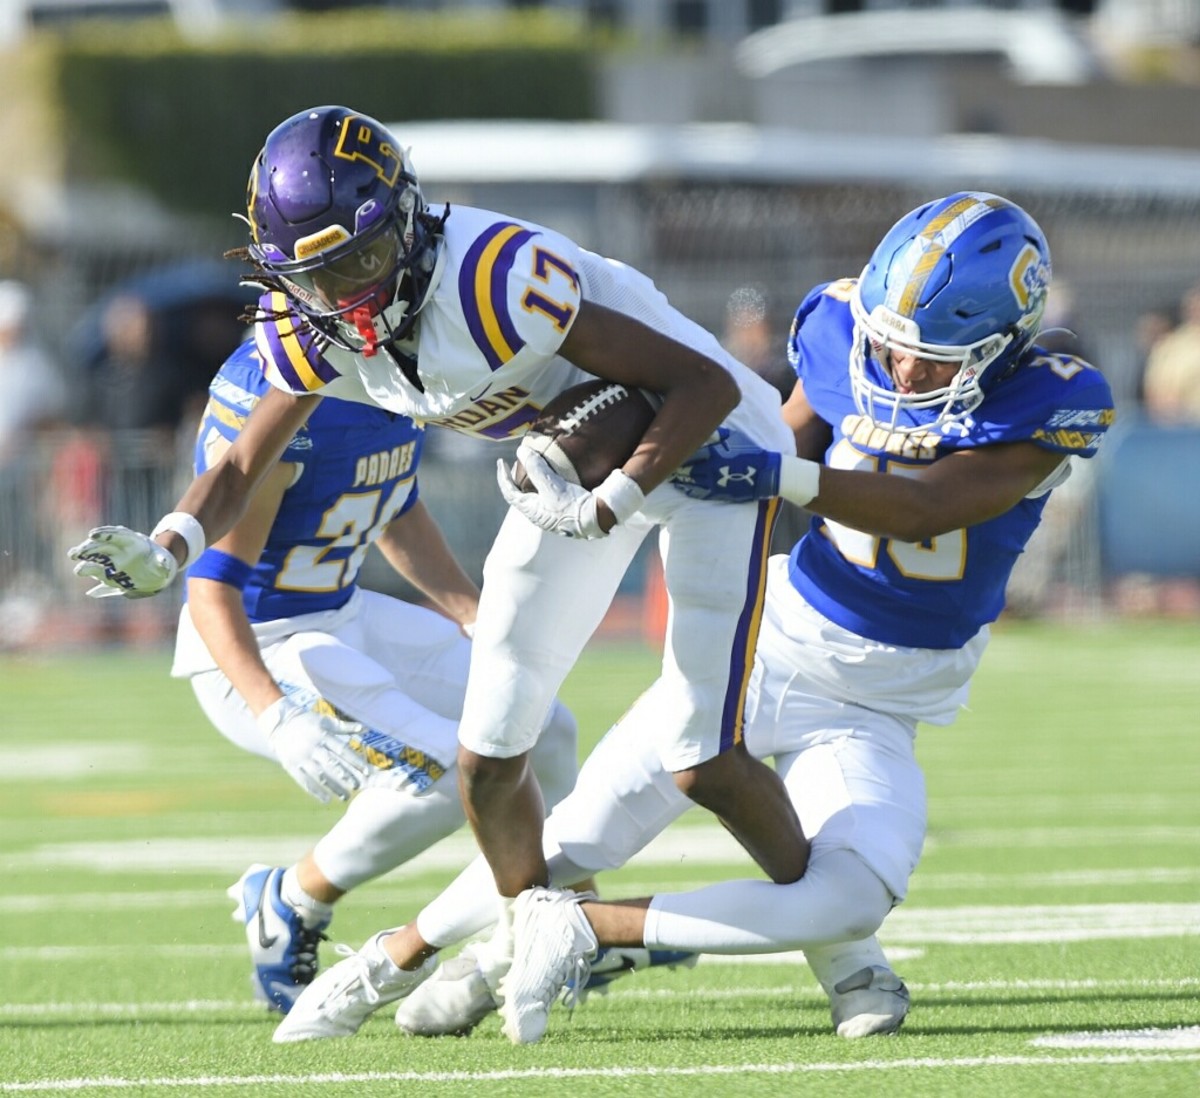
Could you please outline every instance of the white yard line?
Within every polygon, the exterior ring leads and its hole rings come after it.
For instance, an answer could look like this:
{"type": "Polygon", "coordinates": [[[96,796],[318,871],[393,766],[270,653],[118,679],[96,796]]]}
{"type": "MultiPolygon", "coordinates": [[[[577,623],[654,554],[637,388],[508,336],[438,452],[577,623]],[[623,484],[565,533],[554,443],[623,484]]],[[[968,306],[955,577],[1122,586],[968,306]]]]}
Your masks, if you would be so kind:
{"type": "Polygon", "coordinates": [[[945,1058],[920,1058],[808,1064],[799,1063],[716,1065],[685,1067],[632,1067],[533,1069],[480,1072],[395,1072],[238,1075],[176,1078],[136,1078],[104,1077],[0,1083],[0,1093],[35,1093],[76,1092],[91,1089],[188,1088],[194,1090],[210,1087],[323,1084],[331,1086],[343,1084],[352,1086],[377,1082],[422,1083],[560,1079],[643,1079],[681,1077],[716,1077],[752,1074],[779,1076],[929,1070],[1012,1067],[1036,1067],[1042,1069],[1099,1065],[1116,1066],[1200,1061],[1200,1053],[1144,1053],[1132,1052],[1085,1055],[1037,1055],[945,1058]]]}
{"type": "MultiPolygon", "coordinates": [[[[988,890],[994,893],[1026,888],[1138,887],[1148,885],[1186,885],[1200,882],[1200,867],[1146,867],[1133,868],[1002,874],[972,873],[918,874],[914,881],[914,892],[921,894],[961,890],[988,890]]],[[[53,894],[28,894],[0,895],[0,914],[33,914],[52,911],[130,910],[172,908],[226,903],[223,892],[215,889],[121,891],[116,889],[53,894]]],[[[428,887],[418,882],[403,883],[415,864],[410,864],[371,884],[368,903],[375,906],[410,902],[414,897],[424,900],[428,895],[428,887]]],[[[699,888],[711,880],[698,878],[693,881],[672,881],[671,891],[699,888]]],[[[637,879],[636,870],[647,862],[634,862],[623,880],[623,893],[637,879]]],[[[231,873],[240,873],[249,858],[231,873]]]]}
{"type": "MultiPolygon", "coordinates": [[[[48,1002],[26,1003],[0,1002],[0,1020],[16,1020],[76,1016],[130,1019],[156,1018],[164,1015],[232,1013],[268,1018],[267,1009],[247,998],[239,999],[189,999],[169,1001],[123,1002],[48,1002]]],[[[911,991],[919,994],[951,992],[1018,993],[1032,990],[1062,992],[1094,991],[1107,994],[1137,992],[1176,992],[1200,988],[1200,977],[1187,977],[1176,980],[1163,979],[1007,980],[932,982],[906,981],[911,991]]],[[[689,976],[689,986],[709,1000],[729,1000],[762,998],[779,999],[780,987],[703,987],[703,969],[719,959],[707,956],[689,976]]],[[[622,985],[619,996],[624,1000],[650,1000],[678,997],[679,988],[648,988],[622,985]]],[[[787,994],[823,1003],[826,995],[814,981],[808,980],[804,984],[788,989],[787,994]]],[[[737,958],[740,963],[755,963],[756,958],[737,958]]],[[[788,959],[795,963],[797,957],[790,955],[788,959]]]]}
{"type": "MultiPolygon", "coordinates": [[[[1099,940],[1124,940],[1197,935],[1200,930],[1200,904],[1145,904],[1013,905],[930,908],[898,908],[887,919],[879,936],[886,947],[920,948],[935,944],[970,945],[1025,943],[1056,943],[1099,940]]],[[[76,961],[123,954],[154,955],[221,954],[237,952],[242,947],[231,939],[230,944],[134,943],[0,947],[0,960],[76,961]]]]}
{"type": "MultiPolygon", "coordinates": [[[[226,836],[139,838],[125,841],[44,843],[26,851],[12,852],[6,859],[11,869],[76,869],[99,873],[177,871],[182,865],[195,872],[227,872],[237,876],[249,863],[289,864],[305,854],[318,836],[309,835],[258,837],[242,834],[226,836]]],[[[942,846],[1008,849],[1093,847],[1099,845],[1138,852],[1148,844],[1200,847],[1200,828],[1147,826],[1123,828],[965,829],[929,836],[926,851],[942,846]]],[[[668,829],[628,863],[629,867],[668,867],[731,866],[734,872],[757,875],[744,851],[719,824],[683,824],[668,829]]],[[[461,869],[478,851],[470,833],[462,829],[405,865],[404,873],[461,869]]],[[[1136,864],[1138,858],[1131,853],[1128,860],[1136,864]]]]}

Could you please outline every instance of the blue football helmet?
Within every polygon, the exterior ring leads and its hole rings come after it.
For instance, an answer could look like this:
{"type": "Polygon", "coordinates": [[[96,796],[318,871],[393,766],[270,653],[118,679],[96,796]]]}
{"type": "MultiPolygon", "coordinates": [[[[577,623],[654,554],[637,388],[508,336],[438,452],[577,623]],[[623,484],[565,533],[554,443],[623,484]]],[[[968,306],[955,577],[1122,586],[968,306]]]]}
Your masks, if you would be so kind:
{"type": "Polygon", "coordinates": [[[1032,346],[1040,326],[1051,276],[1050,252],[1041,229],[1025,211],[1003,198],[983,192],[960,192],[920,206],[898,221],[878,245],[852,291],[851,308],[855,324],[849,374],[858,410],[891,431],[908,432],[962,420],[977,408],[992,385],[1032,346]],[[937,362],[959,364],[950,384],[929,393],[897,393],[888,365],[891,350],[937,362]]]}
{"type": "Polygon", "coordinates": [[[405,151],[387,129],[374,119],[341,106],[323,106],[300,112],[277,126],[268,136],[252,170],[247,191],[247,219],[252,236],[248,255],[257,268],[256,281],[283,292],[311,324],[334,345],[369,355],[408,334],[428,281],[439,222],[427,214],[415,173],[405,151]]]}

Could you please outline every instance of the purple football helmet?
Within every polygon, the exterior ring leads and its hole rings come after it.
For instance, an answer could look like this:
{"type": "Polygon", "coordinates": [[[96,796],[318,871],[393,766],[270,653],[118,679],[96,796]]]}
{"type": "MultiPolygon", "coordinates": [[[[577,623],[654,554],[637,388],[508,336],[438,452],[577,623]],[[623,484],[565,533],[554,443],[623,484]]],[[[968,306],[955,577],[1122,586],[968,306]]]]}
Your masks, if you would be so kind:
{"type": "Polygon", "coordinates": [[[303,111],[284,121],[269,134],[251,172],[247,196],[247,218],[251,232],[250,255],[264,284],[282,290],[313,327],[337,346],[368,355],[408,334],[433,261],[431,244],[439,224],[428,216],[411,162],[392,134],[375,119],[341,106],[323,106],[303,111]]]}

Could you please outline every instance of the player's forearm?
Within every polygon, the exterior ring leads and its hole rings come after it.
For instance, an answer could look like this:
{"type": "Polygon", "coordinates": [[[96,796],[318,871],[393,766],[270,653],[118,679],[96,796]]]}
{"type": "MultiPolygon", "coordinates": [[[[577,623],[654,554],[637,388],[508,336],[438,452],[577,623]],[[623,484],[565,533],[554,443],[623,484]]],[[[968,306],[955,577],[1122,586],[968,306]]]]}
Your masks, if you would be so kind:
{"type": "MultiPolygon", "coordinates": [[[[175,513],[192,516],[200,523],[207,544],[212,545],[225,536],[243,515],[253,495],[277,463],[290,440],[320,402],[320,396],[299,397],[272,389],[256,405],[234,443],[210,469],[194,479],[174,509],[175,513]]],[[[157,539],[182,562],[186,547],[180,534],[168,531],[157,539]]]]}
{"type": "Polygon", "coordinates": [[[282,696],[282,691],[263,660],[256,637],[243,608],[240,591],[231,585],[209,580],[190,580],[188,589],[190,614],[194,625],[217,666],[256,716],[282,696]]]}
{"type": "MultiPolygon", "coordinates": [[[[226,535],[243,515],[254,487],[238,467],[221,462],[193,481],[173,509],[173,515],[194,517],[202,530],[206,544],[211,545],[226,535]]],[[[155,535],[155,539],[172,553],[181,564],[186,560],[187,543],[183,534],[177,529],[169,529],[155,535]]]]}
{"type": "Polygon", "coordinates": [[[641,442],[621,469],[647,493],[667,479],[681,463],[706,442],[738,403],[740,394],[731,376],[714,364],[696,379],[696,388],[679,389],[669,392],[641,442]]]}
{"type": "Polygon", "coordinates": [[[460,624],[469,624],[475,620],[479,596],[479,589],[458,562],[435,521],[422,502],[418,502],[410,511],[390,525],[376,543],[391,566],[430,599],[449,617],[460,624]]]}

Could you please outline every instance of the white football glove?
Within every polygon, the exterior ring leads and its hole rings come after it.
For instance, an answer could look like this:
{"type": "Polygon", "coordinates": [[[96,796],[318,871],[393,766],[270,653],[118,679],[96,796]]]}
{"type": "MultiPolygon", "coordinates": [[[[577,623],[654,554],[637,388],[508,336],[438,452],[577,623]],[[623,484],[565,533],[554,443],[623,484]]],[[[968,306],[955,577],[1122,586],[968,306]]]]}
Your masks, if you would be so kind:
{"type": "Polygon", "coordinates": [[[542,455],[522,444],[516,455],[536,491],[522,492],[515,482],[510,469],[502,458],[497,464],[497,478],[501,492],[507,502],[540,528],[563,536],[590,539],[605,537],[609,533],[600,527],[597,502],[603,500],[620,524],[641,509],[645,498],[637,483],[618,469],[614,471],[592,492],[563,478],[542,455]]]}
{"type": "Polygon", "coordinates": [[[361,735],[365,730],[361,724],[343,721],[301,706],[285,695],[259,714],[257,722],[270,747],[288,774],[308,793],[323,803],[328,803],[333,796],[344,801],[362,787],[373,767],[349,745],[351,737],[361,735]]]}
{"type": "Polygon", "coordinates": [[[123,526],[101,526],[91,530],[87,539],[68,551],[69,558],[77,563],[74,569],[76,575],[98,582],[85,593],[92,598],[120,596],[132,599],[150,597],[170,585],[178,571],[177,561],[171,553],[146,535],[123,526]]]}

